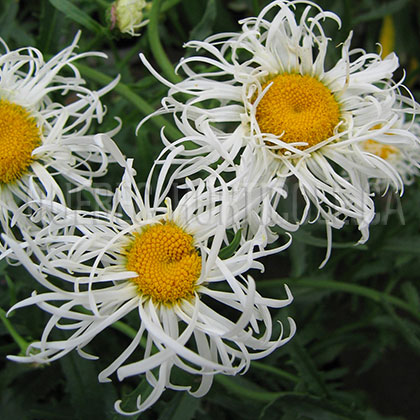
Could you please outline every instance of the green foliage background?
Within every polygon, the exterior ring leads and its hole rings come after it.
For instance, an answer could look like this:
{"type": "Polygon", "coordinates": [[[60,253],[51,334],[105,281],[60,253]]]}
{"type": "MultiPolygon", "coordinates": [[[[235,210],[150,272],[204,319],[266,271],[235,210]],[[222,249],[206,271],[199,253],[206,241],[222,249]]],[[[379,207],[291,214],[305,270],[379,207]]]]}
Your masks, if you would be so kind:
{"type": "MultiPolygon", "coordinates": [[[[175,420],[246,419],[362,420],[397,419],[417,420],[420,409],[420,278],[420,233],[419,229],[420,185],[418,181],[406,189],[403,198],[391,194],[377,198],[378,215],[371,228],[371,237],[366,245],[353,246],[358,239],[357,227],[350,224],[334,235],[333,255],[324,269],[317,269],[325,253],[324,229],[318,224],[304,226],[295,234],[293,244],[287,251],[264,260],[266,273],[255,273],[258,290],[265,296],[282,297],[287,282],[296,300],[288,309],[272,315],[277,320],[289,315],[297,321],[298,331],[293,341],[262,361],[254,362],[246,375],[235,377],[218,376],[209,394],[200,400],[186,394],[167,391],[155,406],[139,417],[143,419],[175,420]]],[[[79,52],[95,50],[106,52],[109,58],[80,61],[79,69],[91,89],[99,88],[120,74],[121,82],[113,92],[104,98],[109,112],[99,130],[104,131],[116,127],[114,117],[120,116],[124,127],[114,138],[125,155],[134,158],[140,184],[144,182],[156,156],[162,148],[159,132],[164,125],[167,137],[175,140],[179,135],[169,116],[152,118],[136,135],[135,128],[141,118],[158,108],[167,89],[150,76],[137,56],[141,51],[163,75],[176,80],[171,68],[186,52],[182,45],[190,39],[203,39],[212,33],[239,30],[238,19],[258,13],[268,1],[250,0],[155,0],[149,13],[151,20],[138,39],[111,32],[107,13],[110,3],[106,0],[41,0],[33,2],[10,0],[0,0],[0,35],[11,49],[28,46],[35,46],[48,58],[70,44],[79,28],[83,31],[79,44],[79,52]]],[[[0,418],[5,420],[120,419],[113,409],[114,400],[123,398],[125,408],[133,407],[138,393],[147,389],[144,379],[136,377],[122,383],[98,384],[97,375],[129,340],[122,331],[115,329],[99,336],[90,346],[91,353],[107,354],[98,361],[87,361],[73,353],[48,366],[19,365],[6,360],[6,354],[19,354],[20,350],[4,321],[0,326],[0,418]]],[[[326,31],[336,45],[343,41],[350,30],[354,31],[352,46],[376,52],[384,17],[392,14],[395,26],[395,50],[405,71],[406,84],[420,101],[420,6],[417,0],[365,0],[356,2],[349,0],[322,0],[317,4],[339,14],[343,22],[341,31],[333,25],[326,31]]],[[[0,265],[0,307],[6,311],[15,302],[28,296],[38,286],[25,270],[2,261],[0,265]]],[[[46,318],[38,308],[30,308],[12,313],[8,321],[18,334],[28,341],[40,337],[46,318]]],[[[108,176],[100,182],[115,186],[120,182],[121,170],[112,167],[108,176]]],[[[71,197],[71,206],[85,207],[90,204],[84,196],[71,197]]],[[[339,52],[331,50],[329,60],[333,63],[339,52]]],[[[396,74],[396,79],[403,76],[402,70],[396,74]]]]}

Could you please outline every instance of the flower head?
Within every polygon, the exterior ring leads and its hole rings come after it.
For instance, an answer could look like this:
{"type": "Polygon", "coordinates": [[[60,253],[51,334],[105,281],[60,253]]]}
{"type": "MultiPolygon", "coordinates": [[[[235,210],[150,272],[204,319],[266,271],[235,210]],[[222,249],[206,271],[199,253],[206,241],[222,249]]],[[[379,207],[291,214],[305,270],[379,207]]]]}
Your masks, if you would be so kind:
{"type": "MultiPolygon", "coordinates": [[[[386,159],[378,158],[360,147],[363,141],[379,139],[386,130],[397,124],[402,128],[420,108],[410,96],[403,96],[400,91],[402,85],[391,80],[399,59],[393,53],[382,59],[378,54],[350,48],[352,33],[341,46],[341,58],[331,67],[327,69],[326,58],[330,40],[324,33],[323,22],[328,19],[341,25],[339,17],[308,1],[286,1],[276,0],[266,6],[258,17],[243,19],[241,32],[212,35],[204,41],[191,41],[186,46],[202,51],[204,55],[192,55],[181,60],[177,70],[183,70],[187,77],[175,85],[168,83],[154,71],[142,55],[142,60],[155,76],[170,86],[169,95],[163,101],[165,111],[173,113],[179,129],[185,134],[176,144],[186,141],[195,143],[195,147],[185,151],[179,162],[183,176],[195,173],[200,162],[203,166],[216,165],[218,173],[229,171],[235,174],[231,183],[239,185],[238,190],[249,185],[266,187],[268,197],[256,211],[269,215],[274,222],[290,229],[278,213],[279,198],[284,196],[289,180],[296,181],[305,204],[298,223],[308,221],[312,207],[316,213],[315,219],[322,218],[326,224],[330,245],[330,228],[341,228],[347,219],[355,219],[362,234],[361,243],[368,239],[370,223],[374,216],[374,207],[369,186],[369,179],[380,179],[400,190],[404,184],[397,171],[386,159]],[[303,6],[298,20],[296,9],[303,6]]],[[[419,139],[407,128],[398,130],[387,142],[390,146],[419,148],[419,139]]]]}
{"type": "Polygon", "coordinates": [[[111,7],[111,29],[113,29],[115,25],[121,33],[127,33],[132,36],[137,36],[141,35],[137,31],[148,23],[148,20],[144,20],[144,9],[148,7],[148,3],[144,0],[116,0],[111,7]]]}
{"type": "Polygon", "coordinates": [[[109,159],[113,158],[99,135],[89,135],[88,131],[93,120],[101,122],[104,112],[100,97],[112,89],[119,79],[98,91],[92,91],[85,87],[85,83],[73,63],[80,58],[90,56],[104,56],[99,53],[74,54],[79,35],[78,33],[72,44],[45,63],[40,51],[30,47],[11,51],[3,44],[6,51],[0,58],[0,201],[1,208],[0,221],[3,230],[8,231],[10,218],[21,227],[30,228],[30,221],[18,207],[25,203],[26,209],[31,208],[33,201],[43,199],[65,201],[64,194],[54,177],[59,175],[72,185],[73,191],[83,189],[90,190],[96,198],[99,194],[92,187],[92,178],[105,175],[109,159]],[[54,101],[61,94],[64,100],[59,103],[54,101]],[[60,74],[65,70],[72,72],[67,75],[60,74]]]}
{"type": "MultiPolygon", "coordinates": [[[[368,139],[359,144],[364,153],[369,153],[378,158],[387,162],[398,174],[405,185],[410,185],[420,173],[419,167],[420,163],[420,149],[417,145],[401,143],[397,144],[393,141],[393,135],[402,136],[407,130],[420,138],[420,127],[418,122],[405,123],[401,128],[397,123],[381,134],[376,140],[368,139]]],[[[373,179],[372,182],[374,190],[381,194],[389,188],[389,183],[387,179],[373,179]]],[[[376,127],[379,129],[382,127],[376,127]]]]}
{"type": "MultiPolygon", "coordinates": [[[[252,360],[263,357],[288,341],[295,333],[295,323],[290,319],[289,333],[283,337],[283,327],[275,333],[269,308],[282,308],[293,300],[287,286],[285,300],[266,299],[256,291],[253,279],[242,275],[250,268],[263,268],[254,258],[273,252],[260,250],[258,239],[240,241],[234,254],[223,258],[218,255],[227,241],[226,231],[230,224],[222,222],[223,200],[214,201],[204,182],[187,192],[172,211],[169,199],[163,200],[158,188],[152,205],[140,196],[133,178],[133,171],[129,165],[115,197],[115,207],[112,213],[99,212],[65,211],[58,202],[51,223],[25,244],[32,250],[30,258],[14,240],[4,236],[5,241],[14,254],[46,289],[45,293],[36,293],[15,305],[12,310],[34,304],[52,315],[39,341],[30,345],[27,356],[9,356],[13,360],[27,362],[50,362],[75,349],[83,356],[92,357],[83,352],[84,347],[99,333],[132,313],[138,313],[136,329],[130,344],[99,376],[100,381],[109,381],[109,376],[115,372],[120,380],[130,376],[144,374],[154,391],[143,401],[138,400],[138,413],[155,403],[165,388],[188,391],[195,396],[204,395],[210,388],[213,376],[218,373],[230,375],[245,371],[252,360]],[[201,377],[198,389],[174,384],[170,374],[173,367],[201,377]],[[56,328],[69,333],[64,340],[55,340],[50,336],[56,328]],[[129,221],[117,216],[116,209],[122,209],[129,221]]],[[[116,410],[122,411],[117,401],[116,410]]]]}

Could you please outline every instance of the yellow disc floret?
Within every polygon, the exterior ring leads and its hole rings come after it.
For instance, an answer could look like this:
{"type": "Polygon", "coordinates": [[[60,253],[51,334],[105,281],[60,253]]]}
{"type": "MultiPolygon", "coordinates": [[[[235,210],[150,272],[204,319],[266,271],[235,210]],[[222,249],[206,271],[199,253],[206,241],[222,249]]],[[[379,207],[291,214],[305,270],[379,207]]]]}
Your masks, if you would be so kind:
{"type": "Polygon", "coordinates": [[[139,233],[134,234],[133,241],[126,250],[127,261],[126,266],[127,270],[137,272],[139,276],[131,280],[136,283],[141,294],[152,298],[155,303],[174,304],[180,300],[193,298],[201,271],[201,257],[193,243],[193,237],[185,232],[174,223],[169,221],[149,226],[139,233]]]}
{"type": "Polygon", "coordinates": [[[339,105],[330,90],[321,82],[315,78],[308,75],[290,74],[286,73],[278,75],[261,86],[264,90],[270,83],[272,83],[258,104],[256,112],[256,118],[261,132],[282,136],[281,140],[288,143],[305,142],[309,144],[300,148],[307,148],[315,145],[333,135],[334,127],[339,123],[340,113],[339,105]]]}
{"type": "Polygon", "coordinates": [[[8,184],[17,180],[26,172],[33,160],[32,154],[33,150],[41,144],[40,131],[35,120],[25,108],[1,98],[0,103],[0,183],[8,184]]]}

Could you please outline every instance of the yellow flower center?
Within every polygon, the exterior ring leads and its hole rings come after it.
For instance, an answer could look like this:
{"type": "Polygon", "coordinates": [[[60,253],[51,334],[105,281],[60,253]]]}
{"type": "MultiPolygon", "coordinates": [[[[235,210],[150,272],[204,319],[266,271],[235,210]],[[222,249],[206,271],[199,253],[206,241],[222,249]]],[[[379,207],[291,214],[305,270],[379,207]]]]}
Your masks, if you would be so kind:
{"type": "Polygon", "coordinates": [[[146,227],[142,232],[134,234],[134,240],[126,250],[127,261],[126,266],[127,270],[137,272],[139,276],[131,280],[136,283],[141,294],[151,297],[156,303],[173,304],[182,299],[192,299],[197,286],[197,281],[201,272],[201,257],[193,244],[193,237],[185,232],[173,222],[166,222],[146,227]]]}
{"type": "Polygon", "coordinates": [[[33,150],[41,144],[40,132],[35,119],[31,116],[29,112],[19,105],[12,103],[2,98],[0,101],[0,183],[11,183],[19,179],[28,169],[33,160],[32,155],[33,150]]]}
{"type": "Polygon", "coordinates": [[[305,142],[309,145],[300,147],[304,149],[315,145],[333,135],[334,127],[338,124],[340,116],[339,105],[330,90],[318,80],[308,75],[290,74],[281,74],[261,85],[264,90],[269,83],[273,83],[257,105],[256,116],[261,132],[282,136],[281,140],[288,143],[305,142]]]}
{"type": "Polygon", "coordinates": [[[397,155],[399,152],[398,148],[395,147],[391,145],[382,144],[374,140],[370,139],[363,142],[363,147],[365,151],[374,154],[379,157],[385,160],[386,160],[392,156],[397,155]]]}

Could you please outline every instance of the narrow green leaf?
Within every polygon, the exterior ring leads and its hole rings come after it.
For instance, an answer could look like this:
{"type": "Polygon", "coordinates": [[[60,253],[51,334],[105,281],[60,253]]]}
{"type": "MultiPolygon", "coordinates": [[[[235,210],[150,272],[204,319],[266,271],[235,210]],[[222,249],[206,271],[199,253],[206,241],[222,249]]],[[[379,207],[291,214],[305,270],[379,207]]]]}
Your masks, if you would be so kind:
{"type": "Polygon", "coordinates": [[[57,19],[57,9],[52,6],[51,2],[44,0],[41,7],[40,21],[40,25],[39,42],[40,49],[44,54],[50,51],[50,47],[54,38],[57,25],[56,23],[57,19]]]}
{"type": "Polygon", "coordinates": [[[35,409],[31,409],[31,415],[35,416],[36,419],[49,420],[75,420],[74,416],[70,413],[63,412],[63,408],[61,407],[56,407],[56,410],[52,410],[51,406],[47,409],[49,410],[35,409]]]}
{"type": "MultiPolygon", "coordinates": [[[[294,241],[298,241],[313,246],[318,247],[325,248],[327,244],[327,240],[324,238],[318,238],[314,236],[309,233],[302,230],[303,231],[297,231],[293,236],[294,241]]],[[[368,249],[367,245],[357,245],[353,242],[333,242],[332,248],[339,249],[353,248],[356,251],[366,250],[368,249]]]]}
{"type": "Polygon", "coordinates": [[[200,400],[191,396],[187,393],[177,393],[173,399],[168,403],[167,403],[164,411],[160,415],[158,420],[191,420],[197,418],[196,413],[200,405],[200,400]]]}
{"type": "Polygon", "coordinates": [[[0,16],[0,36],[6,39],[13,30],[15,26],[16,22],[15,21],[18,10],[18,2],[11,0],[6,0],[3,5],[4,9],[3,13],[0,16]]]}
{"type": "Polygon", "coordinates": [[[72,352],[59,360],[66,380],[66,388],[73,406],[75,418],[80,419],[101,420],[109,417],[109,414],[114,412],[113,405],[117,397],[116,393],[111,383],[105,384],[99,384],[97,377],[98,373],[95,368],[94,362],[83,359],[76,352],[72,352]]]}
{"type": "MultiPolygon", "coordinates": [[[[300,392],[280,392],[258,391],[251,390],[241,385],[237,377],[232,378],[222,375],[216,375],[215,380],[226,388],[227,391],[235,394],[244,399],[269,403],[266,409],[279,411],[277,412],[293,411],[296,419],[301,418],[316,420],[322,419],[325,420],[364,420],[363,416],[355,410],[354,406],[349,407],[335,401],[331,401],[325,398],[300,392]],[[276,407],[278,402],[278,408],[276,407]]],[[[266,418],[262,412],[260,418],[266,418]]]]}
{"type": "Polygon", "coordinates": [[[255,390],[243,385],[240,377],[234,377],[232,378],[221,374],[216,376],[214,380],[224,386],[227,390],[244,398],[245,399],[250,399],[256,401],[264,402],[268,403],[273,401],[286,393],[280,392],[271,392],[264,390],[255,390]]]}
{"type": "Polygon", "coordinates": [[[353,406],[349,407],[336,402],[308,394],[304,395],[291,395],[293,394],[280,397],[276,402],[276,404],[272,404],[271,410],[275,410],[277,405],[283,411],[291,415],[291,418],[295,419],[328,420],[365,420],[364,416],[353,406]]]}
{"type": "Polygon", "coordinates": [[[39,390],[46,389],[39,386],[39,381],[35,384],[39,377],[38,372],[34,375],[34,368],[26,364],[18,364],[9,362],[0,370],[0,419],[17,419],[28,420],[28,406],[32,405],[38,396],[33,394],[37,389],[36,384],[39,390]]]}
{"type": "Polygon", "coordinates": [[[0,275],[3,275],[8,267],[9,266],[7,261],[5,260],[7,259],[4,259],[0,261],[0,275]]]}
{"type": "MultiPolygon", "coordinates": [[[[136,388],[130,392],[122,396],[121,401],[122,399],[121,408],[126,412],[133,411],[137,409],[137,401],[139,396],[141,395],[141,400],[144,401],[152,390],[151,385],[148,384],[147,380],[143,377],[136,388]]],[[[137,415],[139,416],[135,416],[130,420],[135,420],[142,415],[137,415]]],[[[114,416],[114,420],[120,419],[120,416],[114,416]]]]}
{"type": "MultiPolygon", "coordinates": [[[[147,101],[138,95],[127,85],[121,82],[120,81],[113,91],[117,92],[136,107],[143,115],[148,115],[154,112],[156,110],[147,101]]],[[[77,63],[76,65],[83,75],[89,79],[94,80],[101,84],[107,84],[111,82],[113,78],[84,64],[77,63]]],[[[159,115],[151,119],[151,123],[160,129],[163,127],[165,128],[165,134],[172,139],[177,139],[181,137],[180,131],[164,117],[159,115]]]]}
{"type": "Polygon", "coordinates": [[[240,229],[235,233],[234,237],[230,243],[219,251],[219,256],[222,260],[225,259],[229,258],[233,255],[237,248],[240,242],[241,236],[241,229],[240,229]]]}
{"type": "MultiPolygon", "coordinates": [[[[304,279],[292,280],[294,288],[300,287],[322,289],[326,289],[332,291],[340,291],[369,298],[378,303],[385,301],[395,306],[408,312],[419,321],[420,319],[420,311],[401,299],[389,294],[370,288],[354,284],[342,282],[325,280],[321,278],[312,277],[307,277],[304,279]]],[[[269,280],[259,281],[259,289],[270,287],[276,287],[276,285],[282,285],[286,283],[290,283],[292,279],[273,279],[269,280]]]]}
{"type": "Polygon", "coordinates": [[[287,348],[291,357],[292,361],[296,368],[307,389],[320,396],[328,396],[328,391],[322,378],[317,369],[315,364],[303,346],[299,342],[299,341],[296,337],[288,344],[287,348]]]}
{"type": "Polygon", "coordinates": [[[291,373],[273,366],[263,363],[264,362],[253,361],[252,363],[252,367],[272,374],[283,378],[294,383],[295,383],[299,382],[299,378],[295,375],[291,373]]]}
{"type": "Polygon", "coordinates": [[[386,261],[379,260],[377,261],[369,261],[369,264],[362,264],[354,268],[354,272],[352,273],[352,277],[354,281],[359,280],[371,278],[375,276],[389,272],[390,268],[386,261]]]}
{"type": "Polygon", "coordinates": [[[371,21],[381,19],[385,16],[394,14],[400,11],[405,7],[406,7],[410,0],[396,0],[388,2],[378,6],[371,8],[368,12],[356,17],[354,20],[354,24],[358,24],[358,23],[371,21]]]}
{"type": "Polygon", "coordinates": [[[394,322],[397,329],[408,344],[418,353],[420,353],[420,340],[412,331],[409,326],[408,321],[405,321],[398,316],[389,303],[383,301],[383,306],[394,322]]]}
{"type": "Polygon", "coordinates": [[[198,24],[194,27],[190,33],[190,39],[199,40],[203,40],[208,36],[213,33],[213,27],[216,17],[216,4],[215,0],[208,0],[207,3],[206,8],[202,17],[198,24]]]}
{"type": "Polygon", "coordinates": [[[407,282],[402,283],[401,290],[405,298],[408,302],[410,304],[415,308],[417,308],[420,312],[420,297],[417,289],[412,283],[407,281],[407,282]]]}
{"type": "Polygon", "coordinates": [[[291,276],[295,278],[299,278],[304,274],[307,264],[307,255],[306,251],[307,249],[306,244],[302,241],[293,241],[291,246],[289,247],[289,251],[291,259],[291,276]]]}
{"type": "Polygon", "coordinates": [[[21,349],[21,353],[25,355],[28,344],[24,338],[19,334],[13,326],[9,319],[6,317],[6,313],[1,307],[0,309],[0,318],[3,324],[9,333],[10,335],[19,347],[21,349]]]}
{"type": "Polygon", "coordinates": [[[82,26],[98,34],[103,34],[107,32],[105,28],[78,7],[75,4],[68,0],[49,0],[52,5],[58,10],[62,12],[67,17],[78,23],[82,26]]]}
{"type": "Polygon", "coordinates": [[[17,301],[16,296],[16,288],[14,283],[8,274],[5,274],[4,277],[8,286],[9,290],[9,302],[10,306],[13,306],[16,302],[17,301]]]}
{"type": "Polygon", "coordinates": [[[416,236],[400,238],[393,236],[383,244],[382,249],[388,251],[402,253],[411,253],[418,254],[420,247],[420,237],[416,236]]]}
{"type": "Polygon", "coordinates": [[[175,6],[182,1],[180,0],[167,0],[163,2],[162,6],[160,11],[163,13],[169,10],[175,6]]]}

